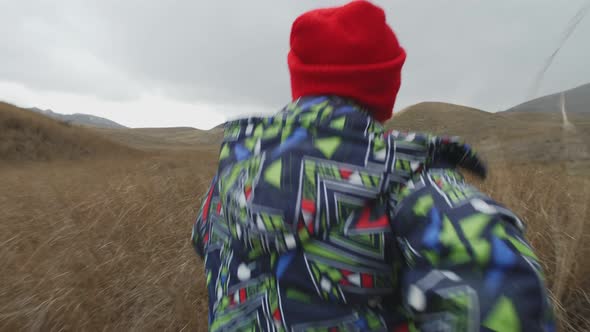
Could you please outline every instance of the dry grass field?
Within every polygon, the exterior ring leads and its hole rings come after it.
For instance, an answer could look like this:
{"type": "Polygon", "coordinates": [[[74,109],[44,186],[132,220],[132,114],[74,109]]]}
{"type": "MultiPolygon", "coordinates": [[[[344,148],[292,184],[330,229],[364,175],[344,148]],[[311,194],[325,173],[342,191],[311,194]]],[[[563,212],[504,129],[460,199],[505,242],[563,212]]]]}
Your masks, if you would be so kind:
{"type": "MultiPolygon", "coordinates": [[[[177,131],[173,139],[166,139],[165,131],[157,130],[160,141],[148,132],[109,135],[83,128],[65,126],[57,122],[36,117],[2,103],[0,107],[0,274],[0,331],[65,331],[99,330],[110,331],[207,331],[207,298],[201,264],[189,243],[190,231],[200,199],[215,169],[217,147],[213,141],[192,146],[177,131]]],[[[590,162],[577,151],[584,151],[585,123],[582,118],[575,133],[566,133],[551,120],[538,121],[513,119],[504,121],[509,115],[492,115],[435,105],[402,113],[394,121],[394,127],[464,135],[492,160],[490,180],[476,184],[521,215],[528,225],[528,237],[542,258],[552,296],[555,301],[561,329],[565,331],[586,331],[590,329],[590,248],[590,229],[586,223],[590,218],[590,162]],[[429,129],[424,119],[436,116],[436,111],[443,115],[429,129]],[[530,132],[518,134],[518,120],[532,128],[530,132]],[[535,134],[555,128],[559,131],[539,139],[535,134]],[[496,129],[481,117],[495,123],[496,129]]],[[[190,134],[188,140],[201,139],[190,134]]]]}
{"type": "Polygon", "coordinates": [[[121,143],[127,146],[134,147],[143,150],[188,150],[193,149],[197,146],[209,146],[217,144],[221,141],[223,134],[223,128],[216,128],[209,131],[204,131],[192,128],[187,128],[179,127],[177,128],[149,128],[127,129],[93,128],[93,130],[113,140],[121,143]]]}

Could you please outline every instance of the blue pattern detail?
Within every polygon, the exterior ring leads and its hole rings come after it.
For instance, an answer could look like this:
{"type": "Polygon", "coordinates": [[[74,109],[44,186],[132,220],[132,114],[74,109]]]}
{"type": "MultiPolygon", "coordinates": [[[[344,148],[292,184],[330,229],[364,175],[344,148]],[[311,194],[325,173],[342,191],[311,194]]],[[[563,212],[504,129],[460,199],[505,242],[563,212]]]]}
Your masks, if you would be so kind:
{"type": "Polygon", "coordinates": [[[503,268],[509,268],[515,265],[517,257],[510,247],[508,247],[504,241],[496,237],[492,237],[492,254],[494,261],[498,267],[503,268]]]}
{"type": "Polygon", "coordinates": [[[306,139],[308,134],[306,129],[300,127],[295,130],[281,145],[274,150],[272,154],[272,158],[275,159],[284,153],[293,148],[306,139]]]}
{"type": "Polygon", "coordinates": [[[279,280],[282,277],[284,273],[295,257],[295,253],[293,250],[282,255],[279,259],[277,263],[277,271],[276,273],[279,280]]]}
{"type": "Polygon", "coordinates": [[[363,331],[368,329],[368,324],[366,320],[367,319],[361,318],[355,322],[355,326],[360,330],[363,331]]]}
{"type": "Polygon", "coordinates": [[[300,104],[297,105],[302,109],[308,109],[313,106],[316,105],[320,104],[328,100],[328,98],[324,96],[319,96],[321,97],[308,98],[310,99],[307,98],[300,104]]]}
{"type": "Polygon", "coordinates": [[[237,161],[242,161],[250,157],[251,153],[249,150],[242,145],[240,144],[236,144],[235,149],[235,153],[237,161]]]}
{"type": "Polygon", "coordinates": [[[440,234],[442,223],[439,212],[436,208],[432,208],[429,213],[430,222],[427,227],[424,234],[422,242],[427,248],[434,249],[438,247],[440,234]]]}
{"type": "Polygon", "coordinates": [[[334,111],[334,115],[337,116],[346,115],[355,112],[357,112],[357,109],[352,106],[347,105],[347,106],[340,107],[334,111]]]}
{"type": "Polygon", "coordinates": [[[504,274],[502,270],[495,268],[491,270],[490,270],[487,275],[485,281],[485,288],[487,293],[490,294],[494,295],[498,292],[497,291],[501,285],[504,274]]]}

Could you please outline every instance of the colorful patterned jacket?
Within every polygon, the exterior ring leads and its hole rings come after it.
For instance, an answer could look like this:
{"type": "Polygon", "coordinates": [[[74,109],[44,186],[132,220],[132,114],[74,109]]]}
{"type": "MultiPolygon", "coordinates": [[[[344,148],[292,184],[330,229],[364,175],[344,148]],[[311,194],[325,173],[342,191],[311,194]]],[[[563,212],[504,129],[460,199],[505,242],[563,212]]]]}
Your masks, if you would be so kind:
{"type": "Polygon", "coordinates": [[[538,261],[523,237],[523,225],[514,214],[466,184],[454,168],[459,164],[485,177],[485,168],[468,146],[457,141],[410,133],[388,133],[355,103],[336,97],[311,97],[292,103],[274,117],[241,119],[227,124],[219,158],[218,172],[204,200],[193,230],[192,240],[197,252],[204,258],[209,300],[209,326],[211,331],[472,331],[485,330],[508,331],[551,331],[553,322],[538,261]]]}

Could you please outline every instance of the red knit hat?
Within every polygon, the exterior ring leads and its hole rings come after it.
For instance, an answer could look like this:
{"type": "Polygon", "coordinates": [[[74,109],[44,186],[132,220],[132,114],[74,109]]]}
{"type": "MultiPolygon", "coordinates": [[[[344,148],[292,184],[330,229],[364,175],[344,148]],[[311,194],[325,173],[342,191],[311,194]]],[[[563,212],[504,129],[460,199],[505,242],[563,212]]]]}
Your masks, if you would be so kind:
{"type": "Polygon", "coordinates": [[[328,94],[351,98],[367,107],[377,121],[384,122],[392,116],[394,103],[401,83],[401,70],[407,55],[399,43],[392,29],[387,25],[384,11],[367,1],[359,0],[340,7],[313,10],[298,17],[293,24],[290,39],[291,49],[288,56],[288,62],[291,75],[292,96],[294,100],[303,96],[328,94]]]}

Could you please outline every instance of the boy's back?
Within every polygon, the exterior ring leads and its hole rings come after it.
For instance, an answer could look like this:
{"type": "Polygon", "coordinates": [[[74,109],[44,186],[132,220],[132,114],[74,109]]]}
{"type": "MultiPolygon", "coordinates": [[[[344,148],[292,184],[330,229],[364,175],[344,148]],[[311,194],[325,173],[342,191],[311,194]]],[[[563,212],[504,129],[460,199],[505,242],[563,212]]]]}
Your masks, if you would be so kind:
{"type": "Polygon", "coordinates": [[[311,97],[297,101],[273,118],[250,118],[227,124],[225,137],[221,151],[218,177],[207,201],[210,207],[204,209],[201,218],[207,219],[211,225],[201,219],[202,235],[197,245],[207,257],[207,278],[210,291],[212,313],[221,316],[234,314],[237,307],[247,308],[249,320],[239,319],[240,324],[257,324],[262,317],[273,318],[268,325],[302,327],[313,321],[313,328],[365,324],[373,329],[383,324],[382,320],[400,320],[394,315],[379,317],[379,311],[395,308],[396,271],[392,267],[400,262],[386,213],[373,218],[376,211],[363,214],[368,202],[380,203],[384,209],[395,200],[395,195],[401,185],[422,169],[429,148],[427,136],[410,135],[397,138],[384,132],[383,127],[351,101],[336,97],[311,97]]]}

